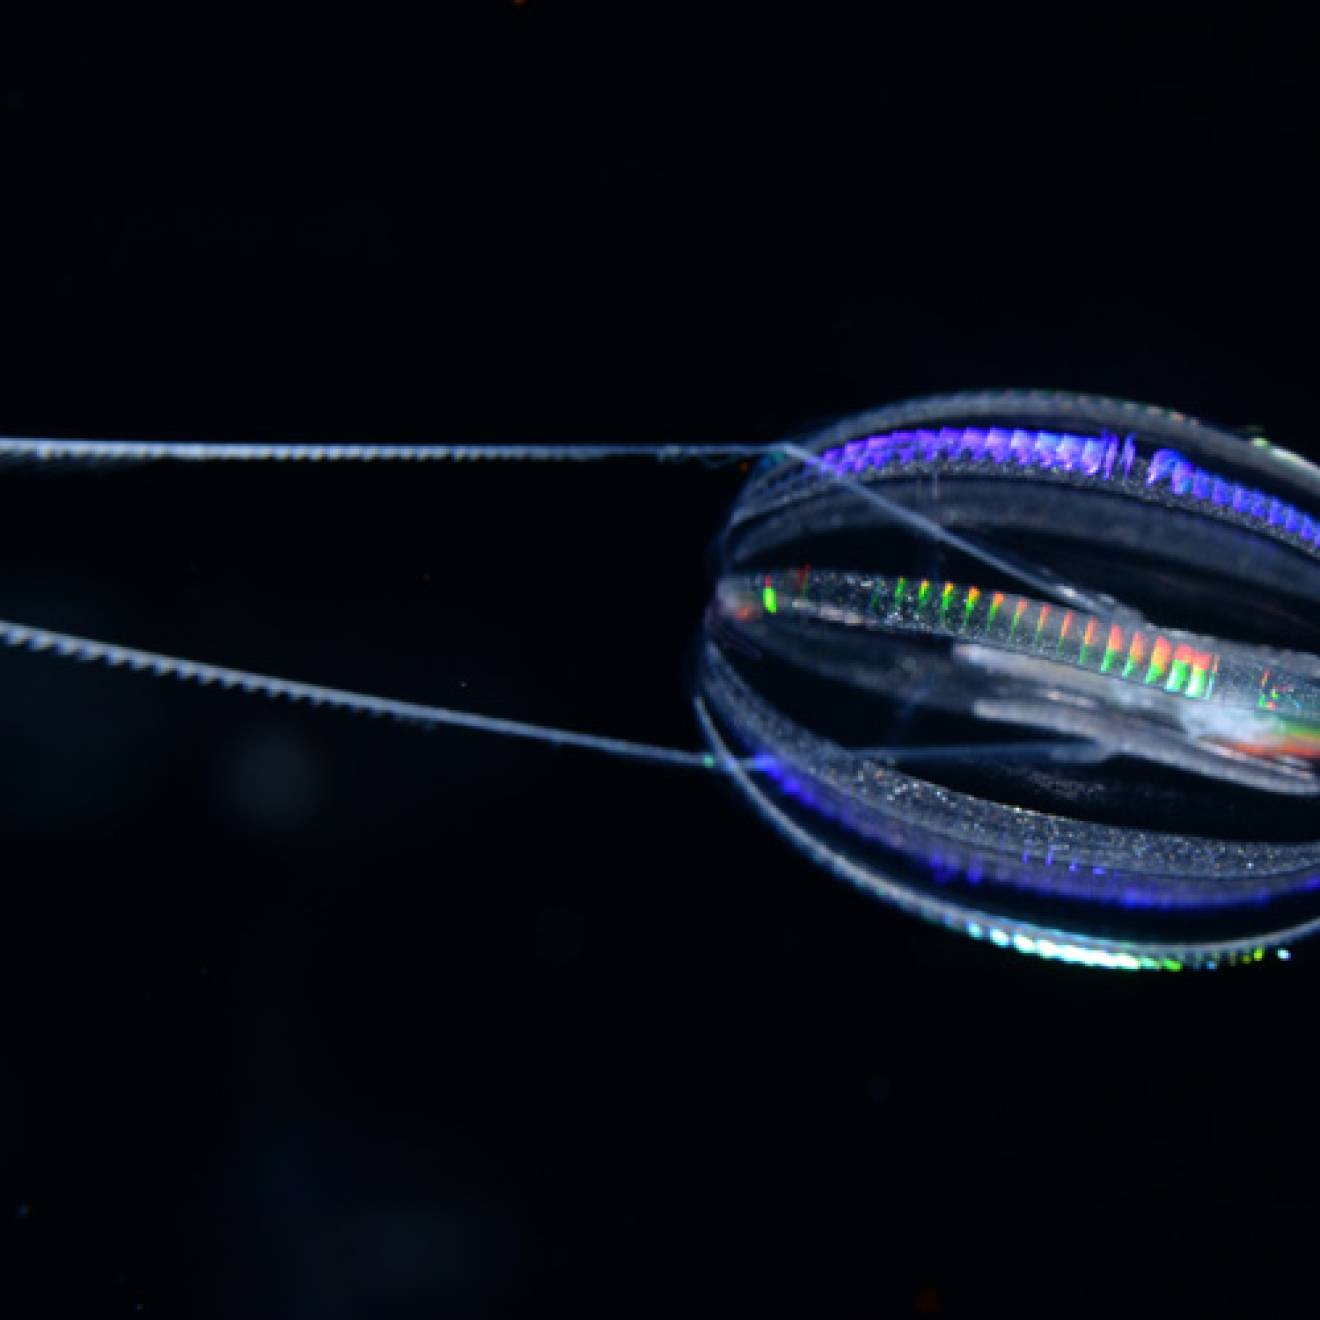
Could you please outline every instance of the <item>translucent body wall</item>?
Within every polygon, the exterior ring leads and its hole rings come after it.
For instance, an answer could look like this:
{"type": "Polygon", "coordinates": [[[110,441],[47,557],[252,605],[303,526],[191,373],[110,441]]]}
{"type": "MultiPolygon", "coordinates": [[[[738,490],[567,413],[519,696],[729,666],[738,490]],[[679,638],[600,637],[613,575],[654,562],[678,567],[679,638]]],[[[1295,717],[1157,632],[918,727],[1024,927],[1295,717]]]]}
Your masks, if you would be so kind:
{"type": "Polygon", "coordinates": [[[1172,969],[1257,959],[1320,926],[1320,471],[1285,451],[1172,413],[1110,400],[1049,393],[997,393],[919,400],[850,419],[763,461],[735,504],[722,538],[722,569],[706,624],[695,704],[712,749],[762,815],[812,857],[890,902],[978,938],[1048,957],[1120,969],[1172,969]]]}

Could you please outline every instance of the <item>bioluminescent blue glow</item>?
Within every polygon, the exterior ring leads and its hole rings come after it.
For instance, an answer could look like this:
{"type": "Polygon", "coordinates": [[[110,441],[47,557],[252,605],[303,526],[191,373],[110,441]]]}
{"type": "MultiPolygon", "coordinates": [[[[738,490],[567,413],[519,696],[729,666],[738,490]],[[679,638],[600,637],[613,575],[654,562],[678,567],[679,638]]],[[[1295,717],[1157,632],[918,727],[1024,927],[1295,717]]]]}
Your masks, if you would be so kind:
{"type": "Polygon", "coordinates": [[[0,456],[67,462],[399,462],[759,459],[721,530],[721,568],[704,626],[693,704],[707,750],[689,751],[297,682],[0,620],[4,644],[426,725],[453,725],[724,774],[766,822],[806,856],[889,904],[998,947],[1086,967],[1163,971],[1257,961],[1320,928],[1320,844],[1314,824],[1320,772],[1320,470],[1292,453],[1160,408],[1051,392],[997,392],[924,398],[844,420],[814,435],[762,446],[418,446],[217,444],[0,439],[0,456]]]}

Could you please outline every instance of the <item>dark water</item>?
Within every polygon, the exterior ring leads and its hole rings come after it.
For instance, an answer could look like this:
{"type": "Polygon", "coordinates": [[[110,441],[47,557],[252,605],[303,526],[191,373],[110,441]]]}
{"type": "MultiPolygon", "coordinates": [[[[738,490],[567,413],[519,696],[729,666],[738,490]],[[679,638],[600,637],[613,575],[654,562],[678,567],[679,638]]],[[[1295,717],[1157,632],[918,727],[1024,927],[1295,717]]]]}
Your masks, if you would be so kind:
{"type": "MultiPolygon", "coordinates": [[[[908,921],[837,884],[785,848],[716,780],[456,734],[426,734],[7,654],[0,657],[0,827],[5,888],[0,1311],[29,1315],[403,1316],[687,1312],[779,1301],[816,1315],[1271,1313],[1306,1295],[1315,1225],[1314,954],[1223,975],[1120,978],[1013,958],[908,921]]],[[[717,18],[681,7],[591,20],[531,1],[438,19],[432,29],[173,27],[57,34],[58,60],[7,47],[0,91],[0,422],[8,433],[253,439],[762,441],[850,410],[927,391],[1026,383],[1164,402],[1320,455],[1314,433],[1313,46],[1268,8],[1231,19],[1100,9],[1018,29],[949,12],[867,25],[764,10],[717,18]]],[[[687,684],[718,530],[740,474],[638,465],[585,470],[3,472],[0,615],[319,682],[695,747],[687,684]]]]}

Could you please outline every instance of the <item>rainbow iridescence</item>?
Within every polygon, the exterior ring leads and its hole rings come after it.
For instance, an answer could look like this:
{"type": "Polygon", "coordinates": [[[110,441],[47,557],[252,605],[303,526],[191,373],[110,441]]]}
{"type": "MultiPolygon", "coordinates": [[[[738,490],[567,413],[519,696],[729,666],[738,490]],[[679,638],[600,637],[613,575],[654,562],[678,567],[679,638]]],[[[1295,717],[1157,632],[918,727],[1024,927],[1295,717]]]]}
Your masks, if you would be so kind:
{"type": "Polygon", "coordinates": [[[1320,842],[1313,823],[1320,773],[1320,470],[1287,452],[1162,409],[1047,391],[966,393],[893,405],[784,444],[762,462],[735,505],[721,538],[723,562],[702,656],[696,709],[711,745],[760,814],[813,860],[897,907],[995,945],[1046,959],[1123,971],[1261,963],[1267,951],[1320,929],[1320,842]]]}
{"type": "Polygon", "coordinates": [[[721,602],[736,617],[746,620],[761,601],[774,600],[770,612],[816,618],[846,625],[923,633],[953,640],[994,645],[1188,699],[1271,713],[1293,723],[1293,736],[1310,727],[1320,736],[1320,684],[1256,659],[1243,649],[1212,649],[1208,642],[1194,641],[1150,627],[1132,627],[1018,595],[950,582],[917,581],[915,595],[908,580],[830,570],[790,568],[723,582],[721,602]]]}

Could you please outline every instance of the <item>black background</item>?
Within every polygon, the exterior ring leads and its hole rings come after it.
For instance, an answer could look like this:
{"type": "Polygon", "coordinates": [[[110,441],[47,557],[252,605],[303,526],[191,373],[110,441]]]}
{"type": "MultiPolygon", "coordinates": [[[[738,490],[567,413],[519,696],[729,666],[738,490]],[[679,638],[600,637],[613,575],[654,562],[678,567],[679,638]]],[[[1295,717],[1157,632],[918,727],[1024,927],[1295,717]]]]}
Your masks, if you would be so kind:
{"type": "MultiPolygon", "coordinates": [[[[0,1314],[34,1316],[382,1317],[748,1311],[775,1303],[809,1315],[1289,1314],[1311,1291],[1315,1229],[1314,953],[1236,973],[1128,978],[1038,964],[925,928],[853,893],[787,850],[714,778],[454,732],[432,734],[8,653],[0,658],[0,1004],[0,1314]]],[[[937,7],[865,22],[811,6],[585,11],[533,1],[443,8],[423,29],[326,17],[286,30],[234,18],[61,30],[37,57],[8,42],[0,91],[0,426],[12,434],[365,441],[764,441],[837,414],[926,391],[1010,385],[1070,387],[1164,403],[1320,453],[1314,436],[1316,47],[1279,7],[1063,6],[1067,17],[937,7]]],[[[188,469],[0,473],[0,615],[267,672],[681,746],[697,745],[685,676],[708,585],[709,547],[740,474],[637,463],[586,468],[188,469]]]]}

